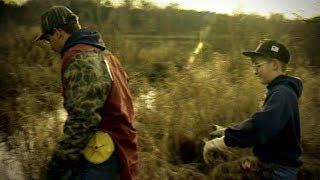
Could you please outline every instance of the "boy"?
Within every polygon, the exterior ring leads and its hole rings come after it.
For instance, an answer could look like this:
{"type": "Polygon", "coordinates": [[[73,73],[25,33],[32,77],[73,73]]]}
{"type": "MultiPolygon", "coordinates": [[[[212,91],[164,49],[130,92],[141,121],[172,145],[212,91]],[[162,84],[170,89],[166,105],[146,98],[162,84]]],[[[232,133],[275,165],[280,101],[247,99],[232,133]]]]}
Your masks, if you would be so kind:
{"type": "Polygon", "coordinates": [[[226,151],[228,147],[241,147],[239,148],[253,147],[253,153],[258,159],[261,165],[267,173],[260,174],[263,178],[272,179],[295,179],[299,167],[302,163],[299,158],[301,154],[300,139],[300,119],[299,114],[298,99],[301,95],[302,91],[302,84],[300,80],[296,78],[284,75],[283,73],[290,59],[290,54],[286,47],[282,44],[273,40],[263,40],[258,46],[255,51],[243,52],[244,55],[250,57],[255,68],[255,73],[267,87],[267,95],[263,106],[263,110],[255,113],[251,118],[235,126],[224,129],[219,129],[215,134],[221,134],[222,138],[217,138],[206,142],[203,153],[204,159],[207,163],[208,155],[208,151],[215,150],[226,151]]]}

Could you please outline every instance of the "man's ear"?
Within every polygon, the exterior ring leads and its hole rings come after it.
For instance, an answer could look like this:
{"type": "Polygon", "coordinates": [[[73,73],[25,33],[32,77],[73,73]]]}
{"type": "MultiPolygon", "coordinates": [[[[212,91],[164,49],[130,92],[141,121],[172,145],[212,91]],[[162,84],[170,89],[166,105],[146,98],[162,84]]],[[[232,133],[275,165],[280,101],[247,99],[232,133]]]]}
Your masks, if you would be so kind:
{"type": "Polygon", "coordinates": [[[52,30],[52,36],[54,36],[58,34],[58,32],[59,34],[58,29],[54,28],[52,30]]]}
{"type": "Polygon", "coordinates": [[[62,32],[63,30],[55,28],[54,27],[53,31],[55,35],[59,38],[63,37],[62,36],[62,32]]]}

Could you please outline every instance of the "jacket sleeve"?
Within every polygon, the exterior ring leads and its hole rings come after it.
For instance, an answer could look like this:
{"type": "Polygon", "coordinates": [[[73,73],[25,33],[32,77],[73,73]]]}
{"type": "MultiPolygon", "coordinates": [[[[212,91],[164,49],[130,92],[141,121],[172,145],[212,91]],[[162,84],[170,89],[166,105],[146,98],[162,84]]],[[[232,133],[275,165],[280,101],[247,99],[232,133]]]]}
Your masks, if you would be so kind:
{"type": "Polygon", "coordinates": [[[252,118],[245,121],[236,126],[231,128],[227,128],[225,132],[225,142],[227,146],[234,147],[249,147],[261,144],[265,144],[266,142],[279,134],[285,125],[287,120],[283,117],[285,106],[285,95],[279,91],[274,91],[267,100],[262,111],[255,113],[252,118]]]}
{"type": "Polygon", "coordinates": [[[58,143],[57,153],[64,159],[77,159],[88,142],[90,138],[96,131],[101,119],[99,112],[105,102],[109,89],[111,83],[111,79],[103,62],[97,60],[97,53],[81,54],[75,56],[75,58],[70,60],[70,63],[63,75],[63,83],[65,90],[64,107],[68,114],[68,116],[64,126],[62,140],[58,143]]]}

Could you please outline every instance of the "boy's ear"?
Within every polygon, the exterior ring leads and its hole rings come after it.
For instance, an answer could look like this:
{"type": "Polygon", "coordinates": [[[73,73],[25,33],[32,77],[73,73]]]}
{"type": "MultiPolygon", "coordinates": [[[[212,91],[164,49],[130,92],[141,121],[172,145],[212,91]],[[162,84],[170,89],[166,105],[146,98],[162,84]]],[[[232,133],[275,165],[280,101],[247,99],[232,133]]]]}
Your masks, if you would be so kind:
{"type": "Polygon", "coordinates": [[[256,58],[252,57],[251,58],[251,63],[254,64],[256,60],[256,58]]]}
{"type": "Polygon", "coordinates": [[[280,61],[276,59],[273,59],[272,63],[273,65],[273,70],[279,70],[280,69],[281,71],[281,67],[282,65],[280,61]]]}

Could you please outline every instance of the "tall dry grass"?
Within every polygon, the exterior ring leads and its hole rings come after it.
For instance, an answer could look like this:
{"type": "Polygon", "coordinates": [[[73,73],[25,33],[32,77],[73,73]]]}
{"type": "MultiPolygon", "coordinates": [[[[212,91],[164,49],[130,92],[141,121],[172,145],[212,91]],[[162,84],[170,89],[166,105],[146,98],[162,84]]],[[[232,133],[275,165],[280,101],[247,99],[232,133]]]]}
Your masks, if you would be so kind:
{"type": "MultiPolygon", "coordinates": [[[[253,157],[249,149],[241,150],[234,150],[231,157],[216,157],[214,166],[206,166],[203,162],[202,155],[203,140],[208,138],[214,124],[228,126],[249,118],[251,114],[260,109],[265,93],[265,89],[254,75],[248,61],[242,58],[239,51],[232,54],[222,54],[208,51],[204,54],[200,54],[191,68],[184,68],[188,57],[188,45],[184,47],[176,42],[164,42],[158,45],[140,47],[138,43],[123,39],[119,43],[115,53],[120,57],[130,76],[130,86],[134,95],[136,114],[136,122],[139,138],[139,179],[221,179],[228,178],[239,179],[252,176],[247,172],[239,171],[239,164],[244,159],[253,157]],[[146,100],[146,94],[151,94],[155,98],[150,101],[146,100]]],[[[61,117],[62,99],[60,95],[60,64],[59,57],[50,51],[48,46],[41,44],[34,44],[33,39],[38,29],[27,27],[13,27],[15,36],[7,33],[0,37],[1,54],[1,105],[0,109],[2,141],[6,143],[10,152],[22,163],[23,174],[26,179],[38,179],[41,170],[49,160],[51,151],[61,135],[64,117],[61,117]]],[[[304,164],[301,173],[304,177],[319,178],[319,159],[320,135],[318,118],[320,94],[319,69],[310,69],[300,66],[289,73],[301,78],[304,84],[304,89],[300,104],[301,116],[303,155],[304,164]]]]}

